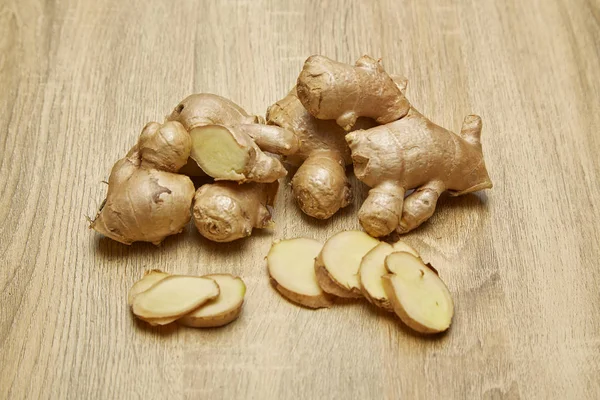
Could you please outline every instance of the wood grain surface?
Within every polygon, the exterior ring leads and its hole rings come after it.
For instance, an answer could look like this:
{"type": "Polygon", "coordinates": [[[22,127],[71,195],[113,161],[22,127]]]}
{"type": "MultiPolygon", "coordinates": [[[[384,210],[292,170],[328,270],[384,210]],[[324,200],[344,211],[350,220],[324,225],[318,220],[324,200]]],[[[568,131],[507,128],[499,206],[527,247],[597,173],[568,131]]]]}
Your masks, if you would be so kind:
{"type": "Polygon", "coordinates": [[[0,398],[105,399],[167,398],[184,399],[465,399],[600,399],[600,187],[600,5],[597,0],[483,0],[321,1],[47,0],[0,0],[0,398]],[[145,122],[162,119],[183,97],[194,92],[213,92],[230,98],[251,112],[261,114],[292,87],[305,59],[315,52],[349,63],[366,53],[381,58],[388,71],[405,74],[410,80],[408,95],[414,105],[439,124],[457,131],[465,114],[477,113],[484,119],[483,149],[495,188],[484,193],[444,199],[432,220],[404,238],[433,263],[447,282],[456,302],[455,322],[447,335],[426,339],[411,334],[395,319],[361,301],[316,311],[299,308],[282,299],[269,285],[264,258],[273,239],[307,235],[322,241],[339,230],[360,228],[355,214],[368,189],[354,178],[354,204],[328,221],[316,221],[301,214],[284,184],[276,205],[276,228],[230,244],[215,244],[201,238],[192,225],[157,248],[150,244],[120,245],[87,229],[86,215],[93,215],[104,197],[110,167],[132,146],[145,122]],[[222,329],[151,328],[131,317],[125,296],[132,283],[151,267],[174,273],[228,272],[242,276],[249,287],[241,319],[222,329]]]}

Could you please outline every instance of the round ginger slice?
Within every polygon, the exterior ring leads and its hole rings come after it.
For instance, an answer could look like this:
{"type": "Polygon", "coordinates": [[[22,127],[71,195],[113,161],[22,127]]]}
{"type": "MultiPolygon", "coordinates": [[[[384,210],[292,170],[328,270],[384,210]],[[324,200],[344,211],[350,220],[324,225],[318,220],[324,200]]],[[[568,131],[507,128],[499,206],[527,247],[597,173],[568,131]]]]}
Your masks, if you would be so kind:
{"type": "Polygon", "coordinates": [[[172,322],[182,316],[196,309],[208,301],[216,298],[219,294],[219,287],[215,281],[209,278],[189,276],[176,275],[164,278],[146,290],[134,297],[132,308],[133,313],[139,318],[152,324],[163,325],[172,322]]]}
{"type": "Polygon", "coordinates": [[[329,297],[318,284],[314,266],[315,260],[323,246],[319,241],[306,238],[298,238],[294,239],[284,240],[274,242],[267,256],[267,263],[270,276],[275,287],[282,295],[291,301],[309,308],[321,308],[330,307],[332,303],[329,297]]]}
{"type": "Polygon", "coordinates": [[[431,334],[446,331],[450,326],[454,311],[454,307],[450,292],[435,270],[423,263],[421,259],[407,252],[394,252],[385,258],[385,265],[390,273],[382,277],[384,289],[395,312],[404,323],[415,331],[426,334],[431,334]]]}
{"type": "Polygon", "coordinates": [[[361,261],[364,256],[372,249],[380,243],[378,240],[361,231],[343,231],[333,236],[327,240],[315,262],[315,269],[318,283],[324,291],[339,297],[350,298],[355,298],[362,297],[358,275],[361,261]]]}
{"type": "Polygon", "coordinates": [[[385,292],[383,286],[382,276],[388,273],[385,266],[385,258],[393,252],[404,251],[417,257],[421,256],[409,245],[401,241],[391,244],[382,242],[368,252],[362,259],[359,271],[359,275],[361,286],[361,291],[367,300],[373,304],[388,311],[393,312],[393,309],[385,292]]]}
{"type": "Polygon", "coordinates": [[[176,321],[181,324],[190,327],[200,328],[219,327],[228,324],[238,318],[241,312],[246,290],[246,287],[241,278],[233,276],[229,274],[211,274],[203,277],[212,279],[216,282],[220,290],[219,296],[191,313],[185,315],[176,321]]]}

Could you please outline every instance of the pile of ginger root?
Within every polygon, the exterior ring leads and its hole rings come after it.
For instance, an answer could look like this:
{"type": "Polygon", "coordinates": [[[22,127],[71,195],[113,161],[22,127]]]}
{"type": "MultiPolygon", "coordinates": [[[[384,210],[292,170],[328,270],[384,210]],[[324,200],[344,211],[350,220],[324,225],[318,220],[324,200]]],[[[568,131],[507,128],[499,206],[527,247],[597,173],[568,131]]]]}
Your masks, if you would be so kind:
{"type": "Polygon", "coordinates": [[[435,124],[413,108],[405,95],[407,81],[405,77],[388,74],[379,61],[364,55],[353,65],[338,62],[317,54],[306,59],[295,85],[286,96],[269,107],[265,117],[250,114],[233,102],[215,94],[194,94],[181,101],[162,123],[150,122],[143,129],[136,143],[125,157],[115,163],[109,176],[107,196],[89,227],[104,235],[127,245],[140,240],[159,245],[167,236],[180,233],[191,219],[201,235],[215,242],[228,242],[250,236],[254,229],[271,228],[273,224],[272,212],[280,180],[287,175],[285,163],[298,168],[291,180],[291,189],[299,207],[306,215],[326,220],[351,203],[352,193],[346,169],[351,165],[357,178],[372,189],[358,212],[359,223],[369,235],[377,238],[413,230],[429,219],[434,213],[438,199],[443,192],[456,196],[493,187],[485,166],[480,138],[482,123],[477,115],[467,116],[458,135],[435,124]],[[194,177],[201,177],[204,184],[194,186],[194,177]]]}

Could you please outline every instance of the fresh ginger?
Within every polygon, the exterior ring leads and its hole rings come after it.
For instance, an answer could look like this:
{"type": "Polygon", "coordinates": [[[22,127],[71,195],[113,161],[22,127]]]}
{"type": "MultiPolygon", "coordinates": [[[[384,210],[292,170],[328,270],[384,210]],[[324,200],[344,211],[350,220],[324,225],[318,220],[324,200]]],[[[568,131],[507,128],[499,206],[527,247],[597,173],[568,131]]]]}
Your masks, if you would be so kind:
{"type": "Polygon", "coordinates": [[[239,277],[235,277],[229,274],[213,274],[200,277],[180,275],[171,275],[158,270],[147,271],[144,277],[135,283],[130,290],[128,296],[128,303],[136,317],[147,322],[151,325],[165,325],[176,321],[182,325],[199,328],[223,326],[235,320],[240,314],[246,289],[244,282],[239,277]]]}
{"type": "Polygon", "coordinates": [[[128,293],[128,305],[132,307],[134,298],[139,294],[147,290],[152,286],[161,280],[169,276],[170,275],[160,270],[155,269],[155,270],[146,271],[142,279],[139,280],[133,285],[128,293]]]}
{"type": "Polygon", "coordinates": [[[362,293],[368,301],[375,305],[388,311],[393,311],[393,309],[383,287],[382,276],[386,274],[385,260],[388,255],[394,252],[403,251],[412,254],[417,257],[421,257],[410,245],[400,241],[392,245],[382,242],[369,251],[361,260],[359,272],[360,288],[362,293]]]}
{"type": "Polygon", "coordinates": [[[201,277],[177,275],[172,275],[160,280],[149,288],[133,297],[132,312],[139,318],[153,325],[164,325],[170,323],[195,310],[210,300],[217,298],[220,292],[218,284],[212,279],[201,277]]]}
{"type": "Polygon", "coordinates": [[[385,264],[389,273],[383,276],[383,287],[394,311],[407,326],[419,332],[429,334],[443,332],[449,328],[454,312],[453,300],[448,289],[435,270],[431,266],[424,264],[420,258],[407,252],[394,252],[386,257],[385,264]]]}
{"type": "Polygon", "coordinates": [[[262,117],[249,114],[235,103],[223,97],[213,94],[201,93],[199,94],[193,94],[187,97],[178,104],[167,118],[170,121],[177,121],[181,123],[188,132],[194,128],[207,125],[225,125],[229,126],[243,124],[261,124],[265,122],[262,117]]]}
{"type": "MultiPolygon", "coordinates": [[[[190,134],[192,141],[191,156],[206,174],[218,180],[230,180],[242,183],[247,181],[254,182],[274,182],[288,173],[278,159],[264,154],[247,132],[247,130],[261,134],[253,125],[226,126],[222,125],[206,125],[191,129],[190,134]]],[[[263,125],[255,125],[260,129],[282,129],[275,127],[270,127],[263,125]]]]}
{"type": "Polygon", "coordinates": [[[444,191],[448,191],[452,197],[493,187],[485,166],[480,139],[482,123],[480,117],[471,114],[465,118],[460,135],[455,134],[433,123],[412,107],[408,114],[403,118],[388,124],[364,130],[355,131],[347,135],[346,139],[351,149],[356,177],[371,187],[368,197],[359,210],[359,220],[364,229],[371,235],[377,237],[384,236],[396,230],[400,233],[405,233],[419,226],[431,216],[435,210],[438,198],[444,191]],[[404,199],[405,194],[408,189],[417,189],[411,194],[404,199]]]}
{"type": "Polygon", "coordinates": [[[353,298],[362,297],[358,275],[362,258],[373,248],[379,244],[380,242],[363,232],[357,231],[343,231],[329,238],[325,243],[315,262],[315,269],[318,283],[324,291],[339,297],[353,298]]]}
{"type": "Polygon", "coordinates": [[[366,55],[361,57],[354,66],[334,61],[324,56],[314,55],[307,59],[297,81],[297,87],[298,97],[306,109],[315,117],[319,119],[334,120],[347,131],[352,127],[360,116],[374,118],[379,124],[385,124],[396,120],[406,115],[410,108],[410,104],[403,94],[401,89],[385,71],[378,61],[366,55]]]}
{"type": "Polygon", "coordinates": [[[190,154],[191,140],[189,135],[179,122],[167,122],[162,125],[152,121],[145,126],[136,145],[129,151],[127,155],[113,166],[108,182],[108,191],[105,201],[89,227],[112,239],[128,245],[136,241],[144,241],[159,244],[168,236],[181,232],[191,218],[190,207],[194,192],[194,186],[189,177],[177,174],[178,169],[185,165],[190,154]]]}
{"type": "Polygon", "coordinates": [[[315,218],[326,219],[330,217],[340,209],[350,204],[351,198],[350,185],[345,173],[345,166],[352,163],[349,147],[344,139],[345,132],[332,121],[317,120],[302,106],[294,87],[287,96],[267,109],[267,122],[294,133],[300,145],[294,153],[287,154],[286,161],[290,164],[299,167],[291,182],[294,196],[303,212],[315,218]]]}
{"type": "Polygon", "coordinates": [[[315,271],[315,260],[324,245],[314,239],[302,238],[275,241],[272,246],[266,258],[270,277],[275,288],[285,297],[291,301],[309,308],[315,308],[330,307],[332,303],[330,296],[319,287],[315,271]]]}
{"type": "Polygon", "coordinates": [[[219,287],[219,296],[205,304],[196,310],[183,316],[177,320],[178,323],[189,327],[201,328],[218,327],[228,324],[238,318],[241,312],[246,290],[246,287],[241,278],[233,276],[229,274],[210,274],[203,277],[214,280],[219,287]]]}
{"type": "Polygon", "coordinates": [[[217,242],[228,242],[249,236],[254,228],[267,228],[273,226],[269,207],[273,207],[278,187],[278,181],[266,184],[256,183],[248,183],[240,185],[234,182],[221,181],[211,184],[205,184],[198,189],[194,197],[192,211],[193,219],[197,229],[204,237],[217,242]]]}
{"type": "Polygon", "coordinates": [[[264,125],[263,117],[251,115],[230,100],[211,94],[195,94],[189,96],[179,103],[166,120],[181,122],[192,138],[191,159],[197,163],[199,168],[195,168],[192,161],[188,162],[183,171],[192,175],[201,175],[201,171],[218,180],[227,180],[261,182],[271,182],[284,176],[286,172],[278,159],[264,155],[263,150],[283,155],[295,152],[299,146],[294,134],[277,127],[264,125]]]}

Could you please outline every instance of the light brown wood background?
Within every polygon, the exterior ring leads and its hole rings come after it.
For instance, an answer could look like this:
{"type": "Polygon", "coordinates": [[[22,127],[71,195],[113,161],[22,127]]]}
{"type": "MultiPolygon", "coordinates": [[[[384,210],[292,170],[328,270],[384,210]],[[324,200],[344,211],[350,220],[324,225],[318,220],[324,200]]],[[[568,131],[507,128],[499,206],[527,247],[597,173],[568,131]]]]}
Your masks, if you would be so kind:
{"type": "Polygon", "coordinates": [[[600,397],[600,188],[600,5],[597,0],[424,1],[284,1],[82,0],[78,1],[0,0],[0,398],[107,399],[151,398],[230,399],[447,399],[451,398],[596,399],[600,397]],[[193,92],[212,92],[231,98],[252,113],[262,113],[292,86],[305,58],[317,52],[349,63],[365,53],[381,58],[389,71],[410,77],[409,96],[413,104],[439,124],[457,130],[466,113],[482,115],[484,153],[495,187],[486,193],[445,200],[429,223],[405,238],[437,267],[453,293],[457,310],[450,333],[430,340],[413,336],[396,320],[361,301],[315,312],[286,303],[269,285],[264,258],[274,238],[308,236],[323,240],[339,230],[359,227],[355,214],[367,190],[356,180],[354,205],[325,223],[301,216],[284,185],[276,205],[277,228],[231,244],[213,244],[201,238],[192,227],[158,247],[148,244],[122,245],[88,231],[85,216],[94,214],[107,190],[103,183],[113,163],[128,150],[147,121],[160,120],[185,96],[193,92]],[[221,329],[150,328],[132,318],[125,303],[127,289],[148,268],[160,268],[169,272],[202,274],[223,271],[241,275],[248,285],[245,309],[239,321],[221,329]]]}

